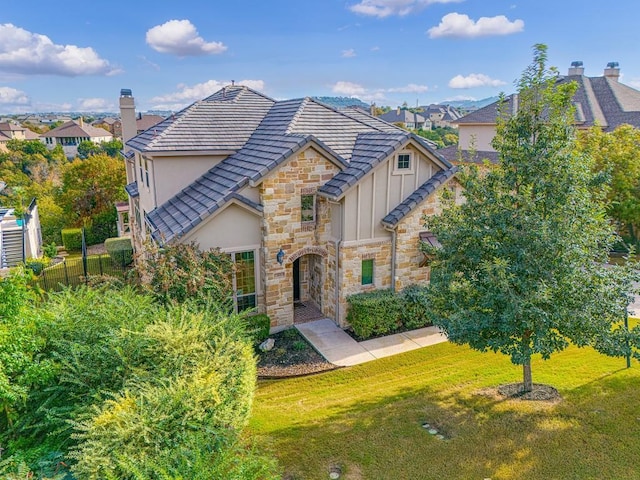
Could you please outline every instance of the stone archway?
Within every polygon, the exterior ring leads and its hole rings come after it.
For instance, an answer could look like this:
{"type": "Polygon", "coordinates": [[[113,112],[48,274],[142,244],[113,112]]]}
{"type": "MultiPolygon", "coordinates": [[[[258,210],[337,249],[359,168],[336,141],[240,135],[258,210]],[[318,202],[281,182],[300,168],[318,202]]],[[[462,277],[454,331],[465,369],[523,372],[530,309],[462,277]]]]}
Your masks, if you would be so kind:
{"type": "Polygon", "coordinates": [[[326,317],[322,312],[323,308],[322,298],[326,264],[325,260],[328,256],[327,250],[321,247],[306,247],[291,254],[287,259],[287,264],[291,265],[293,271],[292,280],[293,278],[294,306],[294,323],[300,323],[326,317]]]}

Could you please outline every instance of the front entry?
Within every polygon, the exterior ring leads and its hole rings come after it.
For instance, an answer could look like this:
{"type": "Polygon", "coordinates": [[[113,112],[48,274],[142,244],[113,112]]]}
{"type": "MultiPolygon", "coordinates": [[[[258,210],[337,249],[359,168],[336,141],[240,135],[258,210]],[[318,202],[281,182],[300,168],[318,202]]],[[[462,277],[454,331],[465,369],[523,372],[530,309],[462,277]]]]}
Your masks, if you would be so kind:
{"type": "Polygon", "coordinates": [[[322,292],[323,262],[324,258],[320,255],[306,254],[294,260],[292,264],[294,315],[294,323],[302,323],[322,318],[324,318],[321,309],[322,303],[321,298],[322,292]]]}
{"type": "Polygon", "coordinates": [[[296,259],[293,263],[293,298],[294,302],[300,302],[300,259],[296,259]]]}

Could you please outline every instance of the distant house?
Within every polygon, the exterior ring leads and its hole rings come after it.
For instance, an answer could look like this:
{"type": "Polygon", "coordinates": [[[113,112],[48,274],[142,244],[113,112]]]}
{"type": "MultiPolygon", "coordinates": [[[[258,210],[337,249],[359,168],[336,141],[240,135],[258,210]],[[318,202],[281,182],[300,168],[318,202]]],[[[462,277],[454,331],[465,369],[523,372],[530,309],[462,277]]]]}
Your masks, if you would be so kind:
{"type": "Polygon", "coordinates": [[[0,151],[7,151],[6,143],[10,140],[14,139],[19,140],[38,140],[39,135],[20,125],[12,122],[2,122],[0,125],[0,151]]]}
{"type": "Polygon", "coordinates": [[[425,234],[422,217],[440,212],[439,190],[454,187],[456,168],[436,153],[423,138],[371,115],[357,107],[334,108],[310,97],[278,101],[241,85],[231,85],[189,106],[142,133],[135,135],[135,104],[130,90],[123,88],[120,99],[129,195],[129,214],[126,220],[138,251],[148,240],[163,244],[196,242],[203,250],[216,247],[227,253],[235,264],[233,302],[237,311],[256,308],[270,316],[273,328],[284,328],[313,312],[346,327],[347,296],[379,289],[401,289],[411,284],[429,282],[430,269],[420,249],[420,240],[425,234]]]}
{"type": "MultiPolygon", "coordinates": [[[[106,117],[103,119],[93,122],[92,126],[103,128],[109,131],[115,138],[122,138],[122,121],[118,118],[106,117]]],[[[141,133],[146,130],[160,123],[165,117],[153,114],[138,114],[136,121],[136,125],[137,133],[141,133]]]]}
{"type": "Polygon", "coordinates": [[[381,119],[392,124],[402,124],[408,129],[423,129],[427,130],[431,129],[431,122],[422,115],[421,114],[412,112],[407,109],[399,108],[377,116],[381,119]]]}
{"type": "Polygon", "coordinates": [[[109,132],[102,128],[97,128],[90,125],[85,125],[81,117],[78,122],[71,120],[58,127],[40,135],[40,139],[50,150],[54,149],[56,145],[62,145],[65,155],[69,158],[74,158],[77,154],[77,147],[83,141],[91,141],[97,144],[113,140],[113,135],[109,132]]]}
{"type": "MultiPolygon", "coordinates": [[[[616,62],[611,62],[600,77],[585,77],[582,62],[574,62],[566,76],[559,76],[557,81],[561,83],[575,81],[579,87],[573,98],[575,117],[574,123],[579,130],[597,126],[608,132],[623,124],[629,124],[640,129],[640,91],[619,82],[620,70],[616,62]]],[[[464,162],[479,162],[485,159],[497,163],[498,156],[491,143],[496,134],[496,129],[499,112],[499,102],[494,102],[456,120],[459,132],[459,146],[450,146],[438,151],[450,161],[455,163],[460,159],[464,162]]],[[[505,98],[504,112],[515,112],[518,104],[518,94],[513,94],[505,98]]]]}
{"type": "Polygon", "coordinates": [[[436,128],[448,127],[457,128],[457,124],[453,123],[462,116],[459,111],[454,107],[447,105],[432,104],[430,105],[418,107],[422,114],[426,119],[430,120],[433,127],[436,128]]]}

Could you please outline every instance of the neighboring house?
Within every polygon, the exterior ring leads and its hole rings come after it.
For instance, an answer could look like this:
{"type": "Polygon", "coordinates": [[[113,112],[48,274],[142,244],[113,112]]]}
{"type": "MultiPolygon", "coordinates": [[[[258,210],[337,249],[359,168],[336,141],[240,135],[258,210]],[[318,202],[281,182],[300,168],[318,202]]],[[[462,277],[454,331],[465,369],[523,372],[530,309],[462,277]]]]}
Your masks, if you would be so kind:
{"type": "Polygon", "coordinates": [[[20,125],[12,122],[2,122],[0,125],[0,151],[7,151],[6,143],[10,140],[14,139],[19,140],[38,140],[39,135],[20,125]]]}
{"type": "Polygon", "coordinates": [[[65,155],[69,158],[73,158],[77,156],[77,147],[83,141],[91,141],[97,144],[113,140],[113,135],[109,132],[102,128],[97,128],[90,125],[85,125],[81,117],[78,122],[71,120],[51,130],[40,135],[40,139],[50,150],[54,149],[56,145],[62,145],[65,155]]]}
{"type": "Polygon", "coordinates": [[[431,105],[417,107],[422,110],[421,114],[431,122],[432,127],[437,128],[450,127],[457,128],[456,120],[462,117],[459,111],[454,106],[433,104],[431,105]]]}
{"type": "MultiPolygon", "coordinates": [[[[137,135],[161,122],[165,117],[153,114],[138,114],[136,121],[136,129],[137,135]]],[[[105,117],[105,118],[97,121],[92,124],[94,126],[103,128],[111,132],[114,137],[122,138],[122,124],[121,120],[110,117],[105,117]]]]}
{"type": "Polygon", "coordinates": [[[29,258],[39,257],[41,254],[42,240],[39,216],[35,198],[21,217],[16,216],[14,209],[0,207],[0,270],[16,266],[29,258]]]}
{"type": "Polygon", "coordinates": [[[401,289],[410,284],[428,282],[430,271],[419,248],[421,233],[426,234],[422,217],[441,211],[438,190],[448,183],[451,188],[456,168],[442,158],[420,137],[385,122],[357,108],[335,109],[311,98],[276,101],[249,88],[233,84],[175,114],[135,137],[135,104],[130,90],[122,90],[120,100],[130,201],[129,225],[138,251],[149,238],[160,244],[196,242],[203,250],[218,246],[236,262],[234,277],[234,301],[237,311],[255,307],[270,316],[273,328],[279,329],[294,323],[298,305],[319,310],[319,314],[346,326],[347,295],[379,289],[401,289]]]}
{"type": "MultiPolygon", "coordinates": [[[[611,62],[604,71],[604,75],[599,77],[585,77],[582,62],[573,62],[567,76],[559,76],[557,82],[565,82],[576,81],[578,89],[573,98],[575,110],[575,124],[577,128],[584,129],[597,126],[608,132],[623,124],[629,124],[640,129],[640,91],[619,82],[620,70],[615,62],[611,62]]],[[[493,162],[497,162],[498,156],[491,144],[496,132],[499,102],[494,102],[455,121],[459,131],[459,145],[443,148],[438,152],[450,161],[456,163],[461,157],[464,162],[477,162],[487,159],[493,162]]],[[[518,94],[512,94],[506,98],[502,108],[508,113],[517,110],[518,94]]]]}
{"type": "Polygon", "coordinates": [[[428,130],[431,129],[431,122],[419,113],[414,113],[407,109],[398,108],[378,116],[380,119],[393,124],[402,124],[409,129],[424,129],[428,130]]]}

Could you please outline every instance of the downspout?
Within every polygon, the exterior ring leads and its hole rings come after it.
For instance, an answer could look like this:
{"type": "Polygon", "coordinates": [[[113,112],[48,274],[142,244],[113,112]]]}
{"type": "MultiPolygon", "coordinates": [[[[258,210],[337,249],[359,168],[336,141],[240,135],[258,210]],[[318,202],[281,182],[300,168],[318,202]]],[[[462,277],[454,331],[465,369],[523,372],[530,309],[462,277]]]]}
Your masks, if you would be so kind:
{"type": "Polygon", "coordinates": [[[395,294],[396,288],[396,250],[397,230],[389,228],[385,225],[385,229],[391,233],[391,241],[392,239],[391,246],[391,291],[395,294]]]}
{"type": "Polygon", "coordinates": [[[335,241],[336,257],[335,291],[334,293],[335,299],[335,319],[337,324],[340,325],[340,291],[341,279],[340,256],[340,252],[343,241],[344,223],[344,219],[342,205],[339,203],[332,203],[340,207],[340,234],[339,239],[335,241]]]}

